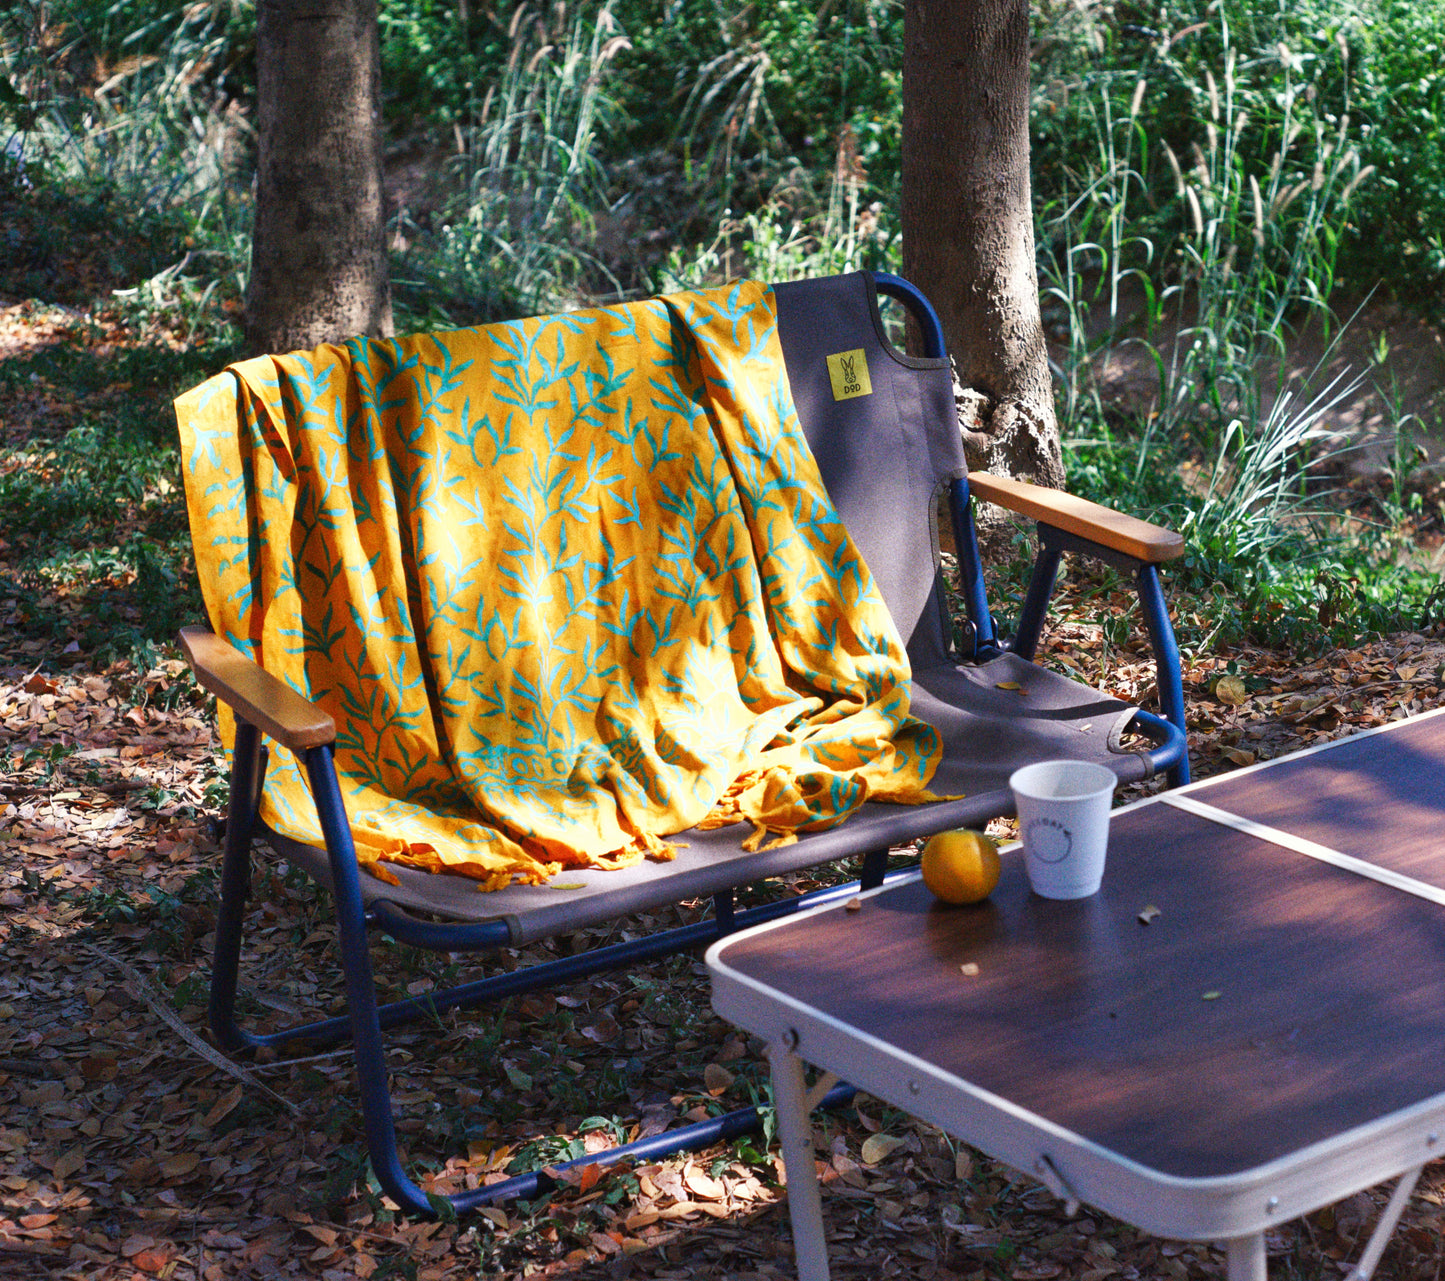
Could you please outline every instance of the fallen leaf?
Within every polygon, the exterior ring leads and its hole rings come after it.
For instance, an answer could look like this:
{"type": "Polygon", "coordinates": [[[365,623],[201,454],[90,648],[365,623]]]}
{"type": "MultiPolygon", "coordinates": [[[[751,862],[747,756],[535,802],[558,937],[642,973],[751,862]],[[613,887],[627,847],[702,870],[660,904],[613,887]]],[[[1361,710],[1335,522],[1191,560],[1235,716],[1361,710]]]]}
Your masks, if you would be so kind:
{"type": "Polygon", "coordinates": [[[581,1029],[581,1035],[599,1044],[608,1044],[617,1038],[621,1033],[621,1029],[616,1020],[609,1015],[603,1014],[592,1024],[581,1029]]]}
{"type": "Polygon", "coordinates": [[[517,1006],[518,1012],[526,1018],[535,1019],[545,1019],[555,1012],[558,1002],[555,994],[546,992],[524,994],[518,1001],[517,1006]]]}
{"type": "Polygon", "coordinates": [[[711,1177],[695,1167],[689,1167],[684,1173],[684,1182],[689,1191],[701,1201],[715,1201],[725,1199],[727,1194],[726,1185],[720,1180],[711,1177]]]}
{"type": "Polygon", "coordinates": [[[511,1225],[507,1214],[500,1207],[491,1205],[477,1207],[477,1212],[492,1223],[500,1231],[510,1231],[511,1225]]]}
{"type": "Polygon", "coordinates": [[[1248,702],[1249,696],[1245,683],[1240,677],[1232,675],[1220,676],[1214,686],[1214,695],[1218,701],[1228,706],[1237,707],[1243,706],[1248,702]]]}
{"type": "Polygon", "coordinates": [[[80,1146],[76,1146],[56,1160],[51,1170],[55,1178],[62,1181],[67,1179],[85,1167],[87,1157],[84,1148],[80,1146]]]}
{"type": "Polygon", "coordinates": [[[1162,914],[1161,910],[1154,904],[1149,904],[1137,914],[1137,918],[1140,924],[1147,926],[1154,920],[1160,917],[1162,914]]]}
{"type": "Polygon", "coordinates": [[[1010,1273],[1011,1281],[1048,1281],[1061,1275],[1063,1271],[1063,1265],[1050,1261],[1023,1265],[1015,1268],[1010,1273]]]}
{"type": "Polygon", "coordinates": [[[162,1159],[159,1163],[160,1174],[169,1179],[181,1178],[192,1172],[199,1166],[201,1158],[199,1153],[192,1151],[176,1154],[162,1159]]]}
{"type": "Polygon", "coordinates": [[[734,1082],[734,1075],[717,1063],[708,1063],[704,1070],[704,1084],[709,1093],[715,1097],[724,1093],[734,1082]]]}
{"type": "Polygon", "coordinates": [[[664,1220],[670,1220],[689,1217],[702,1211],[703,1206],[691,1201],[681,1201],[667,1207],[659,1212],[659,1217],[664,1220]]]}
{"type": "Polygon", "coordinates": [[[861,1161],[866,1165],[876,1165],[905,1143],[903,1139],[880,1133],[871,1135],[863,1143],[860,1152],[861,1161]]]}
{"type": "Polygon", "coordinates": [[[614,1238],[611,1234],[603,1232],[594,1232],[589,1235],[589,1239],[596,1248],[605,1255],[621,1253],[621,1237],[614,1238]]]}
{"type": "Polygon", "coordinates": [[[118,1064],[114,1056],[98,1054],[86,1056],[80,1060],[79,1066],[82,1076],[89,1081],[109,1081],[116,1075],[118,1064]]]}
{"type": "Polygon", "coordinates": [[[214,1127],[239,1104],[244,1095],[244,1085],[238,1084],[230,1090],[222,1094],[215,1102],[202,1120],[202,1124],[208,1128],[214,1127]]]}
{"type": "Polygon", "coordinates": [[[840,1177],[848,1186],[861,1189],[868,1185],[861,1166],[842,1151],[833,1152],[830,1166],[824,1166],[822,1173],[824,1183],[828,1182],[831,1174],[840,1177]]]}
{"type": "Polygon", "coordinates": [[[714,1202],[704,1202],[696,1203],[696,1208],[704,1214],[719,1220],[730,1218],[734,1213],[727,1203],[720,1201],[714,1202]]]}
{"type": "Polygon", "coordinates": [[[1334,689],[1311,695],[1299,695],[1285,700],[1279,707],[1280,716],[1298,722],[1332,702],[1335,697],[1334,689]]]}
{"type": "Polygon", "coordinates": [[[137,1255],[157,1245],[155,1238],[141,1234],[136,1234],[124,1240],[121,1245],[121,1255],[126,1258],[133,1258],[137,1255]]]}

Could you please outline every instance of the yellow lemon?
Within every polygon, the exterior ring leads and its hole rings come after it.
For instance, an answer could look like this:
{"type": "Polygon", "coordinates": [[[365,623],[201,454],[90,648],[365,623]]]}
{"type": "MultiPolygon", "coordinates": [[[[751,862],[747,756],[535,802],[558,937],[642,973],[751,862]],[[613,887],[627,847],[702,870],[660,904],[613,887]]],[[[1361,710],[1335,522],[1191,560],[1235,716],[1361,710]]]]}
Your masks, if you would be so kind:
{"type": "Polygon", "coordinates": [[[928,839],[923,848],[921,866],[923,881],[940,900],[954,904],[974,904],[987,897],[997,885],[1000,874],[1000,860],[996,844],[987,835],[971,830],[951,830],[936,834],[928,839]]]}

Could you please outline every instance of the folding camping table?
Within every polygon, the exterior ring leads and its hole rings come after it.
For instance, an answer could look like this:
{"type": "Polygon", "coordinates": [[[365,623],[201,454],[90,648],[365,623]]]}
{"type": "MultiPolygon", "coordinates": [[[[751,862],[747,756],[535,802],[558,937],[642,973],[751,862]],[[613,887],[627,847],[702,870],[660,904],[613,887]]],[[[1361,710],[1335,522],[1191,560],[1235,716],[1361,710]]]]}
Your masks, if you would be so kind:
{"type": "Polygon", "coordinates": [[[1226,1242],[1231,1281],[1265,1277],[1264,1230],[1394,1176],[1401,1179],[1353,1277],[1370,1275],[1425,1163],[1445,1150],[1445,714],[1432,713],[1124,807],[1113,816],[1104,888],[1089,900],[1051,902],[1029,892],[1020,853],[1004,854],[1001,884],[982,905],[950,908],[934,900],[915,873],[841,904],[723,938],[708,951],[716,1011],[768,1040],[800,1275],[826,1279],[827,1263],[807,1111],[830,1079],[806,1091],[805,1059],[1035,1177],[1071,1204],[1084,1202],[1161,1237],[1226,1242]]]}

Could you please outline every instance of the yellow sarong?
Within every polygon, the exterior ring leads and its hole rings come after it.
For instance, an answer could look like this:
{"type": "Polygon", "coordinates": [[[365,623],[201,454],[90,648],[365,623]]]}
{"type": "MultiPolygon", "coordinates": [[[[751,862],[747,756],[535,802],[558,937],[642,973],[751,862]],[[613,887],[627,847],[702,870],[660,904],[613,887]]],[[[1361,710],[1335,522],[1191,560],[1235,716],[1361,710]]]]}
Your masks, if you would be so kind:
{"type": "MultiPolygon", "coordinates": [[[[940,754],[936,731],[908,715],[909,666],[890,616],[828,498],[792,407],[769,289],[746,283],[624,306],[244,361],[176,400],[195,553],[212,628],[336,718],[336,761],[361,862],[380,876],[387,861],[471,875],[486,889],[544,880],[565,866],[613,867],[673,853],[665,838],[694,826],[750,821],[755,844],[837,824],[867,799],[920,802],[940,754]]],[[[301,841],[321,840],[303,771],[289,751],[273,748],[260,813],[266,824],[301,841]]]]}

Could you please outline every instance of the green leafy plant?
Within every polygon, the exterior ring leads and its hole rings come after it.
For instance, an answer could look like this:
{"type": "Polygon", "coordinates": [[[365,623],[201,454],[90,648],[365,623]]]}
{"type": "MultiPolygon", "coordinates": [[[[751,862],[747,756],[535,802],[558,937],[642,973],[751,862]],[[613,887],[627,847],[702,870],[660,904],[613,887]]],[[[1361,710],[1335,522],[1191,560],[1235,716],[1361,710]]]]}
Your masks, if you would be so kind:
{"type": "Polygon", "coordinates": [[[721,204],[749,210],[766,197],[780,172],[799,164],[817,173],[828,169],[840,131],[850,127],[881,192],[893,191],[899,170],[898,129],[903,6],[894,0],[782,0],[765,5],[734,4],[718,0],[685,0],[660,7],[619,5],[619,11],[636,44],[635,64],[640,68],[624,100],[634,123],[628,134],[629,143],[665,144],[683,150],[695,172],[712,176],[721,204]],[[671,84],[671,92],[657,93],[656,86],[671,84]]]}
{"type": "MultiPolygon", "coordinates": [[[[1046,3],[1035,7],[1036,57],[1034,124],[1035,187],[1050,201],[1058,194],[1057,176],[1079,171],[1092,147],[1091,114],[1096,93],[1108,85],[1120,115],[1141,72],[1152,86],[1139,121],[1148,138],[1173,149],[1187,170],[1211,112],[1206,72],[1221,81],[1232,49],[1235,105],[1252,123],[1239,144],[1247,158],[1267,163],[1276,145],[1265,129],[1291,94],[1305,92],[1325,131],[1305,133],[1292,143],[1309,172],[1317,160],[1327,168],[1341,152],[1356,151],[1359,166],[1373,175],[1354,198],[1350,220],[1339,227],[1334,271],[1357,293],[1378,286],[1425,309],[1437,309],[1445,261],[1439,229],[1445,206],[1445,171],[1437,122],[1445,100],[1440,54],[1445,45],[1445,6],[1438,1],[1354,0],[1342,5],[1309,0],[1154,0],[1129,6],[1046,3]]],[[[1182,224],[1190,211],[1170,206],[1161,184],[1159,217],[1182,224]]]]}
{"type": "Polygon", "coordinates": [[[1292,333],[1307,322],[1339,339],[1330,305],[1342,232],[1368,175],[1342,121],[1323,111],[1324,91],[1345,55],[1330,43],[1334,72],[1322,57],[1305,59],[1286,47],[1260,53],[1249,66],[1272,62],[1277,95],[1249,114],[1231,29],[1218,23],[1220,75],[1206,67],[1190,98],[1201,106],[1203,137],[1188,144],[1187,161],[1144,123],[1173,82],[1136,76],[1129,87],[1104,79],[1090,104],[1073,103],[1074,119],[1088,119],[1094,142],[1087,155],[1076,149],[1072,189],[1046,210],[1041,271],[1046,313],[1056,338],[1061,414],[1070,427],[1071,484],[1104,501],[1154,515],[1182,530],[1190,544],[1183,570],[1194,588],[1222,582],[1240,601],[1232,626],[1318,639],[1322,616],[1336,638],[1348,627],[1380,628],[1392,607],[1408,616],[1419,591],[1390,567],[1395,552],[1355,530],[1342,495],[1329,480],[1350,444],[1331,423],[1363,386],[1363,377],[1325,374],[1328,355],[1303,376],[1286,375],[1292,333]],[[1099,374],[1113,362],[1130,362],[1152,375],[1152,395],[1119,401],[1099,374]],[[1365,609],[1339,609],[1325,599],[1337,582],[1357,582],[1365,609]],[[1349,565],[1339,573],[1321,568],[1332,559],[1349,565]],[[1376,598],[1368,584],[1390,582],[1376,598]],[[1306,65],[1315,79],[1297,79],[1306,65]]]}
{"type": "Polygon", "coordinates": [[[1216,573],[1228,573],[1227,567],[1275,560],[1283,551],[1298,556],[1311,522],[1330,514],[1320,503],[1317,490],[1308,483],[1306,466],[1321,459],[1313,445],[1324,444],[1326,458],[1337,456],[1353,446],[1336,444],[1340,435],[1324,425],[1327,414],[1360,387],[1362,379],[1347,380],[1340,374],[1301,408],[1294,408],[1294,395],[1283,391],[1260,420],[1233,419],[1225,426],[1211,459],[1207,478],[1180,521],[1180,531],[1190,540],[1202,564],[1213,566],[1216,573]]]}
{"type": "Polygon", "coordinates": [[[868,187],[851,134],[843,134],[826,204],[820,207],[807,191],[796,187],[783,190],[759,210],[725,218],[711,242],[699,248],[673,251],[661,272],[663,289],[696,287],[744,275],[771,282],[866,269],[897,271],[901,245],[882,202],[865,202],[868,187]]]}

